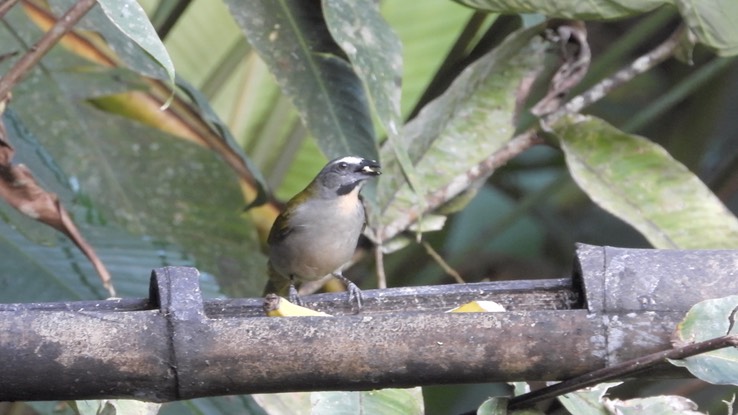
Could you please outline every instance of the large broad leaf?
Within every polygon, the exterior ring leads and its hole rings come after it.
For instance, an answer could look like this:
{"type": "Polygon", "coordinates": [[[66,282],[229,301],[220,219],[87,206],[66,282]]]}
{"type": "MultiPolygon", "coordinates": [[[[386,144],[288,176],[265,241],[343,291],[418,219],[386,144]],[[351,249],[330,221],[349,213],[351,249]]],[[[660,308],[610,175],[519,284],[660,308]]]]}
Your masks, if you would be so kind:
{"type": "Polygon", "coordinates": [[[558,398],[561,403],[571,414],[578,415],[607,415],[608,413],[603,405],[603,399],[608,390],[613,387],[617,386],[623,382],[614,382],[610,383],[602,383],[590,388],[586,388],[581,390],[563,395],[558,398]]]}
{"type": "MultiPolygon", "coordinates": [[[[141,74],[159,79],[168,79],[173,87],[175,70],[170,57],[150,22],[144,10],[133,0],[101,0],[98,7],[92,8],[76,26],[76,28],[94,31],[103,37],[108,45],[117,55],[114,59],[122,62],[131,69],[141,74]]],[[[49,3],[50,9],[56,16],[60,16],[77,2],[73,0],[60,0],[49,3]]],[[[28,13],[33,13],[38,6],[34,4],[26,4],[28,13]]],[[[33,16],[34,20],[39,17],[33,16]]]]}
{"type": "MultiPolygon", "coordinates": [[[[64,235],[58,234],[52,245],[42,245],[28,239],[6,223],[0,221],[0,261],[3,265],[3,270],[0,274],[0,303],[90,300],[108,297],[106,292],[87,258],[64,235]]],[[[83,226],[81,229],[88,241],[92,245],[112,276],[113,283],[119,296],[125,298],[147,298],[151,269],[166,266],[194,266],[194,260],[181,249],[163,240],[155,240],[150,237],[133,235],[111,225],[104,227],[83,226]]],[[[203,274],[199,283],[206,297],[220,296],[220,290],[212,275],[203,274]]]]}
{"type": "MultiPolygon", "coordinates": [[[[405,126],[401,134],[420,179],[429,193],[423,195],[429,207],[434,208],[456,196],[471,185],[467,181],[456,187],[454,180],[475,169],[478,164],[501,148],[513,137],[516,126],[516,105],[519,101],[521,84],[535,74],[544,64],[546,44],[538,35],[542,27],[535,27],[513,33],[500,46],[471,65],[455,80],[445,93],[425,107],[420,114],[405,126]]],[[[396,235],[424,214],[405,178],[391,148],[384,145],[381,154],[384,172],[377,189],[379,212],[375,212],[375,223],[381,224],[380,239],[387,240],[396,235]]]]}
{"type": "Polygon", "coordinates": [[[174,85],[175,71],[173,63],[146,14],[136,0],[98,0],[98,3],[110,21],[123,33],[137,44],[159,63],[166,71],[170,82],[174,85]]]}
{"type": "Polygon", "coordinates": [[[632,226],[645,236],[654,247],[691,249],[704,248],[738,248],[738,221],[703,183],[683,165],[674,159],[660,146],[644,138],[624,133],[601,120],[587,116],[571,116],[562,119],[552,127],[561,144],[570,172],[577,183],[595,203],[632,226]]]}
{"type": "Polygon", "coordinates": [[[720,56],[735,56],[738,52],[738,26],[735,19],[738,14],[738,2],[731,0],[696,0],[676,0],[676,4],[682,16],[689,27],[697,37],[699,41],[714,49],[720,56]]]}
{"type": "Polygon", "coordinates": [[[239,395],[237,396],[225,396],[194,399],[183,401],[170,402],[163,405],[159,415],[226,415],[237,414],[260,415],[268,415],[278,412],[269,412],[263,409],[256,403],[254,398],[250,395],[239,395]]]}
{"type": "Polygon", "coordinates": [[[666,3],[672,3],[668,0],[610,0],[583,2],[572,0],[556,0],[552,1],[542,0],[525,1],[515,0],[455,0],[460,3],[478,9],[492,12],[505,13],[538,13],[553,17],[562,17],[582,19],[603,19],[625,17],[652,10],[666,3]]]}
{"type": "MultiPolygon", "coordinates": [[[[157,80],[134,76],[118,68],[121,60],[137,71],[152,77],[161,77],[161,70],[143,50],[109,24],[108,20],[99,9],[95,8],[88,14],[80,25],[102,33],[108,42],[101,42],[99,38],[85,31],[74,30],[66,35],[60,43],[74,54],[86,59],[76,61],[63,54],[48,54],[43,62],[53,68],[67,68],[68,72],[62,72],[65,78],[58,83],[68,96],[91,100],[99,108],[122,115],[187,140],[201,144],[218,153],[241,178],[243,192],[247,201],[254,204],[264,199],[265,186],[258,171],[251,166],[240,147],[227,137],[227,130],[219,119],[204,105],[194,106],[180,96],[175,96],[168,111],[161,111],[160,108],[171,94],[170,88],[157,80]],[[92,66],[90,62],[96,63],[101,66],[92,66]],[[61,55],[65,59],[55,59],[61,55]],[[117,75],[111,77],[114,71],[117,75]]],[[[24,3],[26,13],[41,28],[49,30],[56,21],[54,15],[32,2],[24,3]]],[[[268,204],[249,212],[255,219],[261,233],[266,233],[277,212],[273,205],[268,204]]],[[[9,22],[22,38],[37,38],[39,33],[24,33],[34,28],[24,19],[20,20],[11,12],[9,22]]]]}
{"type": "Polygon", "coordinates": [[[382,16],[397,34],[402,44],[403,71],[401,108],[405,118],[409,115],[446,59],[448,54],[463,31],[474,11],[451,2],[445,1],[424,2],[422,7],[418,7],[417,2],[391,1],[389,2],[380,2],[382,16]]]}
{"type": "Polygon", "coordinates": [[[398,37],[380,14],[376,3],[370,0],[355,1],[347,0],[322,0],[327,26],[333,37],[349,58],[357,74],[367,86],[369,96],[382,123],[390,135],[396,136],[399,132],[401,122],[400,103],[402,88],[401,84],[403,68],[402,46],[398,37]]]}
{"type": "Polygon", "coordinates": [[[387,143],[393,150],[394,156],[402,168],[402,173],[408,180],[415,191],[422,193],[423,185],[418,179],[406,148],[399,136],[402,122],[400,106],[403,59],[401,41],[379,13],[378,4],[368,0],[361,1],[341,0],[323,0],[323,6],[328,27],[332,35],[349,58],[358,75],[366,86],[371,100],[380,120],[388,134],[387,143]]]}
{"type": "MultiPolygon", "coordinates": [[[[684,344],[703,341],[722,336],[738,334],[738,328],[735,324],[735,315],[738,308],[738,296],[734,295],[723,298],[703,301],[692,307],[683,320],[678,326],[675,335],[679,343],[684,344]]],[[[714,384],[730,384],[738,386],[738,349],[729,347],[689,357],[682,360],[669,360],[674,364],[681,367],[685,367],[695,376],[707,382],[714,384]]]]}
{"type": "Polygon", "coordinates": [[[302,0],[257,0],[243,1],[227,0],[229,8],[251,43],[258,51],[277,79],[285,94],[291,98],[301,116],[327,156],[334,157],[349,154],[354,154],[377,159],[375,136],[367,98],[360,80],[327,29],[319,3],[302,0]]]}
{"type": "MultiPolygon", "coordinates": [[[[11,110],[3,118],[9,138],[16,148],[18,156],[16,162],[27,165],[44,187],[59,195],[61,201],[70,211],[88,242],[93,246],[113,277],[113,283],[121,297],[144,297],[148,295],[148,282],[151,269],[171,265],[194,266],[196,259],[172,243],[177,240],[155,232],[144,235],[131,233],[110,221],[112,215],[100,210],[94,195],[90,195],[79,176],[68,176],[41,144],[37,136],[31,132],[11,110]]],[[[3,247],[0,251],[4,271],[0,276],[0,283],[4,288],[0,293],[0,301],[9,302],[90,299],[105,297],[105,293],[89,261],[65,236],[47,226],[25,217],[3,203],[0,208],[4,222],[0,223],[0,243],[3,247]]],[[[211,276],[202,280],[203,291],[212,296],[217,294],[218,288],[211,276]]]]}
{"type": "Polygon", "coordinates": [[[134,400],[122,399],[112,399],[108,400],[96,400],[76,401],[71,404],[77,415],[156,415],[159,411],[161,404],[134,400]]]}
{"type": "Polygon", "coordinates": [[[286,413],[298,415],[317,414],[423,414],[423,399],[421,387],[411,389],[386,389],[360,392],[356,391],[316,392],[297,392],[251,395],[269,414],[286,413]]]}
{"type": "Polygon", "coordinates": [[[617,399],[604,399],[604,406],[608,409],[608,413],[623,415],[639,415],[643,414],[664,415],[705,415],[705,413],[697,411],[698,407],[696,403],[682,396],[666,395],[644,398],[637,398],[624,401],[617,399]]]}
{"type": "MultiPolygon", "coordinates": [[[[59,186],[49,188],[59,194],[85,235],[95,233],[85,226],[118,229],[131,236],[123,242],[129,246],[130,239],[150,241],[152,255],[137,261],[135,255],[128,258],[128,266],[140,265],[148,271],[134,270],[143,277],[145,287],[150,269],[165,263],[179,264],[183,262],[197,266],[201,271],[216,275],[226,291],[233,295],[253,295],[261,292],[265,278],[264,267],[265,258],[260,251],[253,224],[243,217],[243,202],[238,180],[229,168],[211,151],[134,122],[95,110],[61,87],[64,83],[64,74],[50,68],[77,68],[80,62],[68,56],[63,50],[56,49],[41,64],[54,63],[45,71],[35,70],[14,91],[14,99],[10,105],[22,126],[13,131],[25,131],[40,143],[63,175],[62,183],[73,183],[73,192],[59,192],[59,186]],[[175,253],[182,260],[155,259],[156,246],[175,253]]],[[[13,48],[13,37],[0,31],[0,41],[13,48]]],[[[38,173],[32,168],[41,180],[59,173],[38,173]]],[[[51,281],[55,274],[54,268],[47,268],[50,272],[43,277],[51,281]]],[[[18,150],[16,157],[22,162],[26,152],[18,150]]],[[[138,249],[147,249],[147,243],[137,242],[138,249]]],[[[120,258],[121,267],[126,267],[125,258],[120,258]]],[[[88,279],[93,285],[96,278],[93,274],[88,279]]],[[[27,224],[10,223],[25,229],[27,224]]],[[[115,249],[113,236],[110,247],[111,251],[115,249]]],[[[97,249],[95,238],[88,238],[97,249]]],[[[17,275],[35,275],[29,271],[17,275]]],[[[11,137],[14,143],[24,140],[11,137]]],[[[105,262],[106,253],[99,252],[105,262]]],[[[112,270],[114,283],[117,271],[112,270]]]]}
{"type": "Polygon", "coordinates": [[[325,414],[356,414],[360,413],[373,414],[424,414],[422,390],[420,387],[411,389],[388,389],[360,392],[316,392],[311,394],[312,413],[325,414]]]}
{"type": "MultiPolygon", "coordinates": [[[[483,402],[477,410],[477,415],[507,415],[511,412],[507,408],[509,399],[500,397],[494,397],[490,398],[483,402]]],[[[525,415],[537,415],[542,412],[532,412],[525,415]]],[[[516,415],[515,411],[512,411],[512,414],[516,415]]]]}
{"type": "Polygon", "coordinates": [[[599,0],[591,1],[565,0],[550,1],[546,0],[522,1],[518,0],[455,0],[470,7],[497,13],[539,13],[551,17],[588,20],[593,19],[608,19],[628,17],[647,12],[665,4],[677,7],[685,21],[701,42],[716,50],[719,55],[728,56],[738,54],[738,25],[735,25],[735,16],[738,16],[738,2],[731,0],[702,1],[698,0],[599,0]]]}
{"type": "Polygon", "coordinates": [[[216,274],[231,295],[253,295],[261,292],[264,276],[262,270],[264,258],[261,254],[253,225],[242,214],[244,205],[236,177],[224,163],[212,152],[199,146],[168,137],[157,131],[123,119],[116,119],[81,105],[70,107],[75,111],[68,115],[80,123],[76,125],[70,123],[70,130],[59,130],[61,137],[43,137],[42,141],[55,156],[64,170],[79,181],[81,191],[105,220],[122,225],[130,232],[177,245],[193,256],[193,263],[204,271],[216,274]],[[80,133],[79,128],[87,129],[87,133],[80,133]]]}
{"type": "Polygon", "coordinates": [[[236,158],[237,160],[231,164],[242,166],[249,172],[255,183],[255,187],[257,191],[256,197],[249,203],[249,207],[256,206],[263,204],[267,201],[266,189],[267,185],[259,170],[244,153],[236,142],[229,129],[218,116],[212,108],[204,95],[183,79],[177,79],[177,85],[191,100],[199,112],[201,117],[208,125],[214,133],[214,137],[218,143],[212,143],[211,147],[221,147],[226,149],[218,152],[225,158],[236,158]]]}

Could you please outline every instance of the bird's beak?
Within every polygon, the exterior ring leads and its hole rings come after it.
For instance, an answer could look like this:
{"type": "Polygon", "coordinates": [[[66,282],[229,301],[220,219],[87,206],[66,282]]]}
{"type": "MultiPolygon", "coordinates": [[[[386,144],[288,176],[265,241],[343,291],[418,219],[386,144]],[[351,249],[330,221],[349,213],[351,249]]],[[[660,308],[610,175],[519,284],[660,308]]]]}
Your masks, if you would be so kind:
{"type": "Polygon", "coordinates": [[[378,162],[377,162],[373,160],[366,160],[363,164],[360,170],[360,172],[361,172],[368,175],[380,175],[381,173],[381,168],[378,162]]]}

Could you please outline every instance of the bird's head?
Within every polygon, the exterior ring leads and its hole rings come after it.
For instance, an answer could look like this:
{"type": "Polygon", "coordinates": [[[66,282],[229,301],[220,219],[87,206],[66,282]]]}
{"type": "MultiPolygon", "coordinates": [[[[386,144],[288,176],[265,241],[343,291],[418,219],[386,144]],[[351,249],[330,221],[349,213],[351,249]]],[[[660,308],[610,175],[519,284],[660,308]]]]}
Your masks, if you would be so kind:
{"type": "Polygon", "coordinates": [[[321,198],[332,198],[348,194],[361,185],[364,180],[381,174],[380,166],[378,162],[355,156],[346,156],[332,160],[320,171],[311,185],[313,191],[321,198]]]}

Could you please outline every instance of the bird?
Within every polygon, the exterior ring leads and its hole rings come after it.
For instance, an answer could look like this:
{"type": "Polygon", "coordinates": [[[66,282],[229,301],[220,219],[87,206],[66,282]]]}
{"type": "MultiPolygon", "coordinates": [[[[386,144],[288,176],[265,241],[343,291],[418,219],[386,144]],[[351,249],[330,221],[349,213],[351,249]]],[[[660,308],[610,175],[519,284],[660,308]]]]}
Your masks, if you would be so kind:
{"type": "Polygon", "coordinates": [[[349,304],[355,303],[360,310],[362,306],[362,294],[360,289],[343,275],[343,269],[352,258],[361,235],[366,225],[366,215],[360,192],[365,181],[381,174],[381,167],[377,161],[355,156],[344,156],[329,161],[306,188],[290,199],[273,224],[267,239],[269,254],[268,268],[270,280],[264,294],[287,291],[291,302],[302,305],[295,286],[296,281],[314,281],[330,274],[344,283],[347,287],[349,304]]]}

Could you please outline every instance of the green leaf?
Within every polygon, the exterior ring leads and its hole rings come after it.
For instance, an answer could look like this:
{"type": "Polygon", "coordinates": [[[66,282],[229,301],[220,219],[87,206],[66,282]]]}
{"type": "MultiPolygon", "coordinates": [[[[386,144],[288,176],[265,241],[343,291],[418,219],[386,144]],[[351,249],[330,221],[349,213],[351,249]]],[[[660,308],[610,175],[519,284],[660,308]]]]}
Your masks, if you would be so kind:
{"type": "Polygon", "coordinates": [[[233,396],[225,396],[193,399],[185,401],[180,401],[165,403],[160,410],[159,415],[230,415],[234,414],[265,415],[279,412],[268,412],[256,403],[253,395],[235,395],[233,396]]]}
{"type": "MultiPolygon", "coordinates": [[[[5,272],[0,277],[0,283],[4,288],[0,293],[0,302],[13,303],[89,299],[104,298],[104,290],[101,283],[97,282],[88,261],[81,255],[71,243],[65,243],[66,239],[59,235],[59,247],[49,247],[29,241],[4,222],[0,222],[0,260],[4,265],[5,272]]],[[[114,275],[113,284],[117,283],[114,275]]]]}
{"type": "Polygon", "coordinates": [[[507,415],[508,413],[507,407],[509,399],[505,398],[495,397],[496,398],[491,398],[484,401],[477,410],[477,415],[507,415]]]}
{"type": "MultiPolygon", "coordinates": [[[[120,270],[128,267],[142,279],[142,287],[146,287],[150,270],[164,263],[173,265],[186,264],[197,266],[201,272],[216,276],[224,290],[232,295],[255,295],[263,291],[265,258],[260,250],[254,225],[243,215],[243,201],[237,177],[212,151],[126,119],[95,110],[61,87],[64,79],[53,68],[66,68],[79,62],[62,48],[56,48],[41,63],[45,65],[51,60],[56,66],[32,72],[14,91],[14,100],[10,106],[22,126],[15,130],[25,130],[37,140],[63,175],[56,179],[32,166],[34,173],[39,175],[43,185],[52,184],[49,189],[58,193],[84,235],[96,249],[99,242],[88,236],[98,228],[109,228],[121,234],[122,242],[149,252],[145,260],[120,258],[120,270]],[[164,258],[156,258],[160,249],[165,252],[164,258]]],[[[85,285],[97,287],[96,275],[84,272],[84,279],[75,272],[67,275],[66,268],[47,267],[39,283],[42,289],[48,284],[57,286],[68,285],[82,298],[100,297],[85,285]],[[84,282],[51,284],[59,275],[84,282]]],[[[11,48],[19,47],[13,37],[2,31],[0,42],[11,48]]],[[[4,288],[9,295],[21,295],[23,283],[4,288]]],[[[25,150],[15,154],[19,161],[31,153],[25,150]]],[[[33,272],[21,272],[17,275],[33,275],[33,272]]],[[[54,236],[49,243],[58,243],[54,236]]],[[[13,17],[26,19],[22,14],[13,17]]],[[[13,138],[14,144],[23,141],[13,138]]],[[[118,271],[113,273],[114,284],[118,271]]],[[[38,270],[34,264],[29,270],[38,270]]]]}
{"type": "Polygon", "coordinates": [[[333,37],[349,58],[357,74],[366,86],[371,101],[382,123],[389,134],[395,136],[399,134],[401,124],[400,103],[402,87],[401,83],[403,69],[402,46],[400,40],[379,12],[377,3],[369,0],[356,1],[346,0],[323,0],[323,8],[328,29],[333,37]]]}
{"type": "Polygon", "coordinates": [[[573,415],[596,415],[594,414],[608,415],[609,413],[603,405],[603,398],[608,389],[619,385],[623,382],[614,382],[610,383],[602,383],[590,388],[586,388],[575,392],[563,395],[558,398],[562,405],[573,415]]]}
{"type": "Polygon", "coordinates": [[[516,0],[455,0],[460,3],[476,9],[505,14],[516,13],[537,13],[552,17],[583,20],[625,18],[648,12],[664,5],[669,5],[678,8],[685,22],[701,42],[714,49],[720,56],[730,56],[738,54],[738,28],[735,24],[735,16],[738,16],[738,2],[731,0],[706,1],[684,0],[599,0],[592,1],[564,0],[555,1],[541,0],[526,1],[516,0]]]}
{"type": "Polygon", "coordinates": [[[256,394],[250,395],[261,407],[267,414],[281,414],[304,415],[311,415],[311,392],[286,392],[284,393],[256,394]]]}
{"type": "Polygon", "coordinates": [[[579,115],[566,117],[551,127],[558,138],[571,174],[577,183],[595,203],[635,228],[656,248],[678,248],[687,249],[710,248],[738,248],[738,221],[703,183],[684,166],[674,159],[660,146],[644,138],[624,133],[597,118],[579,115]]]}
{"type": "MultiPolygon", "coordinates": [[[[158,79],[169,79],[173,86],[174,70],[172,62],[144,12],[137,4],[132,7],[122,8],[116,12],[114,8],[112,19],[103,7],[95,7],[88,12],[78,24],[77,28],[96,32],[105,38],[106,43],[129,68],[140,74],[158,79]],[[142,32],[132,34],[138,38],[145,38],[144,44],[158,44],[158,46],[153,46],[156,56],[146,49],[125,31],[128,30],[138,30],[140,24],[142,32]],[[120,27],[113,19],[117,18],[116,14],[123,20],[131,20],[120,27]],[[142,27],[148,25],[148,30],[142,27]]],[[[75,0],[59,0],[49,3],[50,8],[56,15],[60,15],[75,4],[75,0]]],[[[115,8],[118,3],[111,1],[110,4],[115,8]]],[[[44,61],[49,62],[49,57],[45,56],[44,61]]],[[[125,0],[125,2],[136,3],[131,0],[125,0]]],[[[84,61],[84,64],[89,66],[89,61],[84,61]]]]}
{"type": "MultiPolygon", "coordinates": [[[[441,96],[430,103],[410,122],[404,127],[401,135],[420,179],[428,192],[423,196],[432,208],[439,206],[474,185],[464,179],[469,171],[505,145],[515,135],[515,116],[520,84],[542,68],[547,44],[537,35],[542,28],[538,26],[513,33],[498,47],[468,67],[441,96]]],[[[373,223],[381,223],[380,238],[386,241],[403,231],[423,214],[391,148],[385,145],[381,151],[384,173],[380,178],[377,189],[378,210],[373,223]]]]}
{"type": "Polygon", "coordinates": [[[386,389],[362,392],[315,392],[311,394],[312,413],[323,414],[355,414],[359,413],[372,414],[424,414],[422,391],[421,387],[410,389],[386,389]]]}
{"type": "Polygon", "coordinates": [[[251,178],[253,178],[253,185],[257,191],[257,195],[249,204],[246,208],[254,207],[264,204],[267,200],[267,184],[260,171],[252,162],[237,143],[230,130],[215,112],[210,105],[206,97],[199,91],[183,79],[178,78],[176,81],[179,88],[188,96],[199,111],[201,117],[215,133],[228,153],[236,157],[249,173],[251,178]]]}
{"type": "Polygon", "coordinates": [[[404,116],[408,116],[445,60],[474,11],[455,3],[442,0],[424,1],[422,7],[418,7],[416,3],[404,1],[390,1],[380,2],[382,14],[399,37],[402,45],[403,63],[402,96],[401,106],[404,116]]]}
{"type": "Polygon", "coordinates": [[[423,193],[423,184],[418,179],[404,143],[399,140],[400,129],[402,124],[400,107],[402,71],[403,64],[401,41],[379,13],[378,4],[372,1],[330,0],[323,0],[323,7],[328,27],[333,37],[349,58],[357,74],[365,85],[378,116],[388,134],[388,144],[392,147],[395,159],[399,162],[403,174],[416,192],[423,193]]]}
{"type": "MultiPolygon", "coordinates": [[[[676,333],[678,341],[682,343],[703,341],[730,334],[738,334],[738,329],[735,325],[735,314],[738,309],[738,295],[734,295],[723,298],[706,300],[696,304],[689,311],[682,322],[678,325],[676,333]]],[[[682,360],[669,360],[674,364],[681,367],[685,367],[695,376],[707,382],[714,384],[730,384],[738,386],[738,349],[729,347],[694,356],[688,357],[682,360]]]]}
{"type": "Polygon", "coordinates": [[[166,49],[161,41],[143,9],[136,0],[98,0],[98,3],[110,21],[123,33],[136,43],[160,64],[165,70],[168,76],[170,82],[174,87],[175,72],[174,65],[166,49]]]}
{"type": "Polygon", "coordinates": [[[509,399],[501,397],[494,397],[484,401],[477,410],[477,415],[544,415],[543,411],[537,409],[531,408],[510,411],[507,407],[509,399]]]}
{"type": "Polygon", "coordinates": [[[582,2],[575,0],[560,0],[556,1],[540,0],[525,1],[517,0],[456,0],[457,2],[476,9],[497,13],[537,13],[552,17],[557,17],[587,20],[592,19],[609,19],[627,17],[652,10],[664,4],[673,3],[667,0],[615,0],[582,2]]]}
{"type": "Polygon", "coordinates": [[[530,384],[528,382],[518,381],[516,382],[512,382],[508,383],[513,387],[513,396],[518,396],[527,393],[531,392],[530,384]]]}
{"type": "Polygon", "coordinates": [[[293,102],[303,120],[317,140],[323,152],[330,158],[350,154],[377,159],[377,149],[368,101],[360,80],[331,36],[323,19],[321,8],[315,3],[302,0],[255,0],[245,1],[227,0],[231,12],[251,43],[267,64],[285,93],[293,102]]]}
{"type": "MultiPolygon", "coordinates": [[[[16,150],[15,162],[27,165],[44,188],[55,193],[69,210],[85,238],[93,247],[110,272],[119,295],[126,297],[147,297],[150,269],[170,265],[193,266],[194,262],[182,249],[163,239],[134,235],[107,221],[86,194],[79,193],[77,178],[69,177],[12,110],[8,110],[3,118],[7,133],[16,150]]],[[[74,300],[103,298],[107,295],[89,261],[70,240],[55,230],[25,216],[3,203],[0,207],[0,260],[8,272],[0,275],[0,283],[5,289],[0,291],[0,301],[5,302],[74,300]]],[[[206,275],[201,284],[203,291],[212,296],[221,292],[211,276],[206,275]]]]}
{"type": "Polygon", "coordinates": [[[118,399],[112,400],[95,400],[75,401],[72,405],[78,415],[157,415],[161,404],[134,400],[118,399]]]}
{"type": "MultiPolygon", "coordinates": [[[[4,288],[0,293],[0,302],[12,303],[27,302],[91,300],[108,297],[106,292],[87,258],[63,234],[57,233],[53,245],[41,245],[27,239],[16,230],[5,223],[0,221],[0,259],[6,271],[0,277],[0,283],[4,288]]],[[[194,266],[194,261],[183,250],[164,241],[133,235],[109,225],[104,227],[85,226],[80,229],[109,271],[118,295],[127,298],[148,298],[149,277],[153,268],[168,266],[194,266]]],[[[217,283],[211,274],[203,274],[199,283],[206,298],[222,295],[217,283]]]]}
{"type": "Polygon", "coordinates": [[[715,50],[719,56],[734,56],[738,54],[738,27],[735,23],[735,18],[738,14],[738,2],[731,0],[713,0],[709,1],[687,0],[675,0],[676,5],[685,21],[700,42],[715,50]]]}
{"type": "Polygon", "coordinates": [[[615,413],[621,415],[640,415],[644,414],[655,415],[702,415],[704,414],[695,410],[699,408],[694,402],[684,397],[678,396],[655,396],[657,397],[639,398],[624,401],[618,400],[605,400],[605,406],[609,409],[609,413],[615,413]]]}

